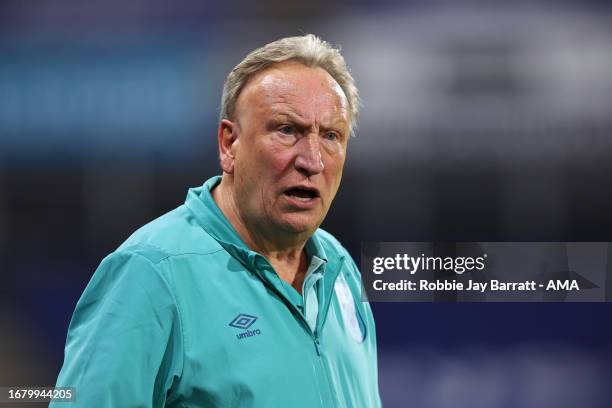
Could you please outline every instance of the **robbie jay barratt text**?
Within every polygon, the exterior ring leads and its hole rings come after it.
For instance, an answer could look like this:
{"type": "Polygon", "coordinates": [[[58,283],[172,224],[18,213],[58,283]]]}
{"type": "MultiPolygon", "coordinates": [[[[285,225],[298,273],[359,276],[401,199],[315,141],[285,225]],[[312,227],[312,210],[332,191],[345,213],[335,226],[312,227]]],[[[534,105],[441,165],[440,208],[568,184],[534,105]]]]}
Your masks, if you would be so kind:
{"type": "Polygon", "coordinates": [[[389,290],[392,291],[414,291],[418,290],[425,291],[478,291],[483,293],[488,290],[493,291],[535,291],[541,288],[548,290],[581,290],[576,280],[549,280],[544,284],[531,280],[520,282],[505,282],[494,279],[488,282],[478,282],[470,279],[466,288],[462,282],[443,280],[428,281],[423,279],[418,282],[403,279],[397,282],[385,282],[376,279],[373,283],[374,290],[381,291],[389,290]]]}

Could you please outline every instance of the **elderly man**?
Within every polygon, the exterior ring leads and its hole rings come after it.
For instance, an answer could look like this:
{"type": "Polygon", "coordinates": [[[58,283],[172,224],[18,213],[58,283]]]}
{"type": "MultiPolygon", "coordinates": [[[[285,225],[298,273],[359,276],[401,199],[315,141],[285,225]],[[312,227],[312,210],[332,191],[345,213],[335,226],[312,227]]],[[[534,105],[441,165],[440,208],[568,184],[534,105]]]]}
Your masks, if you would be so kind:
{"type": "Polygon", "coordinates": [[[375,327],[369,304],[361,301],[359,272],[349,254],[332,236],[319,228],[339,187],[349,138],[357,118],[359,95],[341,53],[313,35],[280,39],[252,52],[231,71],[224,85],[218,140],[222,174],[189,191],[185,204],[140,229],[102,262],[77,305],[69,328],[64,363],[57,386],[75,387],[76,401],[69,406],[73,407],[379,407],[375,327]]]}

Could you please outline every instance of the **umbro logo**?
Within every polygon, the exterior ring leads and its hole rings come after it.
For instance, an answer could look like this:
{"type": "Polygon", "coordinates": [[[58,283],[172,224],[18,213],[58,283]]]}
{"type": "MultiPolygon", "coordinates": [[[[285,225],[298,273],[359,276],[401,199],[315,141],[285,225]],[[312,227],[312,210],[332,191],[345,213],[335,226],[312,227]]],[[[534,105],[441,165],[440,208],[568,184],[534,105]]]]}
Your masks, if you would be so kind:
{"type": "Polygon", "coordinates": [[[257,321],[258,317],[246,314],[241,313],[234,318],[228,325],[235,328],[246,330],[244,332],[236,334],[236,336],[239,340],[250,337],[256,336],[261,334],[261,329],[247,330],[257,321]]]}
{"type": "Polygon", "coordinates": [[[255,316],[250,315],[241,313],[232,320],[233,321],[229,323],[229,326],[241,329],[248,329],[258,318],[255,316]]]}

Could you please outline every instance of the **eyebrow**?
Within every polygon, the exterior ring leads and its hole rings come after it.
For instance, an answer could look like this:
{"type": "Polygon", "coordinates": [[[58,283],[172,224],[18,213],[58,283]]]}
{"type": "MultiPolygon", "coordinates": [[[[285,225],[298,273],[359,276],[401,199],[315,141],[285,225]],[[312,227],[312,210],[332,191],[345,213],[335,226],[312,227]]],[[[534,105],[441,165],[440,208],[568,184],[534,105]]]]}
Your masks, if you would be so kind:
{"type": "Polygon", "coordinates": [[[305,128],[308,127],[308,121],[307,121],[298,115],[296,114],[284,111],[280,111],[282,112],[277,112],[272,115],[273,120],[278,120],[282,118],[286,118],[291,121],[294,122],[300,126],[305,128]]]}
{"type": "MultiPolygon", "coordinates": [[[[273,120],[277,120],[281,117],[285,117],[291,121],[296,123],[298,125],[303,128],[309,128],[308,121],[304,120],[300,115],[290,112],[284,111],[275,112],[272,116],[273,120]]],[[[327,126],[319,126],[324,129],[330,129],[339,126],[348,125],[348,122],[342,118],[334,120],[327,126]]]]}

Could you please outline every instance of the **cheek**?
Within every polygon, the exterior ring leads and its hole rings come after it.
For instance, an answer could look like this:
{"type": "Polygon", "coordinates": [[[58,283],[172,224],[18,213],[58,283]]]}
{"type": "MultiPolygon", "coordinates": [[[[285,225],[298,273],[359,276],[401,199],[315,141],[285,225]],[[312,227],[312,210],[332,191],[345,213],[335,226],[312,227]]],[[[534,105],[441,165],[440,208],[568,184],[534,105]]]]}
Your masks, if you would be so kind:
{"type": "Polygon", "coordinates": [[[260,166],[264,168],[265,176],[268,180],[280,180],[292,163],[293,153],[290,149],[276,144],[272,144],[263,148],[258,152],[261,159],[260,166]]]}
{"type": "Polygon", "coordinates": [[[278,185],[286,173],[287,166],[291,161],[290,155],[286,150],[275,148],[272,146],[259,146],[254,149],[250,166],[243,169],[248,179],[251,186],[251,191],[254,191],[258,201],[266,208],[273,205],[277,198],[278,189],[278,185]]]}
{"type": "Polygon", "coordinates": [[[325,169],[328,170],[328,177],[334,181],[334,182],[338,183],[342,175],[344,163],[345,163],[345,159],[344,155],[338,155],[329,158],[325,164],[325,169]]]}

